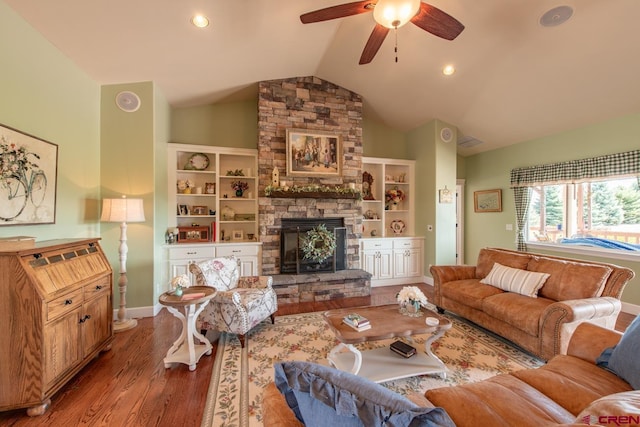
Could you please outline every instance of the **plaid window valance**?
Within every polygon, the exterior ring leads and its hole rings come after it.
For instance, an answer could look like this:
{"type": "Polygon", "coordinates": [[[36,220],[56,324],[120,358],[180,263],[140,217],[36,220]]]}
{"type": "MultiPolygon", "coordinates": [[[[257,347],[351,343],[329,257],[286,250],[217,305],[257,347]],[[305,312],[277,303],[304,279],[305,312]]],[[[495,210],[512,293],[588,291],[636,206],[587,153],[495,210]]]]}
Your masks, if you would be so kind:
{"type": "Polygon", "coordinates": [[[511,169],[511,188],[554,184],[577,183],[599,178],[616,177],[640,177],[640,150],[632,151],[585,159],[569,161],[551,164],[511,169]]]}

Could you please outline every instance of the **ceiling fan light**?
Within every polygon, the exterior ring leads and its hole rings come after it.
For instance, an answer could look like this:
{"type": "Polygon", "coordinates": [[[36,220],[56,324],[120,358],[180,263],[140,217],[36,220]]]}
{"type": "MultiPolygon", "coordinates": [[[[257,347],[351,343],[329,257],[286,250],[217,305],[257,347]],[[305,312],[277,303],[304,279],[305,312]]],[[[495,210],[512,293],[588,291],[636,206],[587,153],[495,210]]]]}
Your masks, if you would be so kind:
{"type": "Polygon", "coordinates": [[[391,29],[401,27],[407,23],[417,14],[420,9],[421,0],[379,0],[376,4],[373,13],[374,18],[377,23],[391,29]]]}

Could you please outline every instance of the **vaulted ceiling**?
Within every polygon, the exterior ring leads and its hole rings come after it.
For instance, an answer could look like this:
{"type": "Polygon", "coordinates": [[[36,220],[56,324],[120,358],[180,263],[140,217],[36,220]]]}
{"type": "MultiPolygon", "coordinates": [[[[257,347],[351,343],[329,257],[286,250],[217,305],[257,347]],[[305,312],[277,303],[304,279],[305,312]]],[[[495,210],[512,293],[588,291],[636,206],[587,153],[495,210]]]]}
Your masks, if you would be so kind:
{"type": "Polygon", "coordinates": [[[375,24],[371,12],[316,24],[301,24],[300,14],[351,0],[3,0],[99,84],[154,81],[173,106],[191,106],[256,97],[256,81],[314,75],[363,95],[366,115],[405,132],[437,118],[458,127],[459,137],[470,136],[484,142],[472,148],[459,148],[459,154],[469,155],[640,111],[640,37],[636,25],[640,12],[640,0],[433,0],[428,2],[460,20],[466,28],[454,41],[445,41],[409,24],[389,34],[372,63],[358,66],[359,57],[375,24]],[[547,10],[565,4],[574,8],[572,17],[562,25],[543,27],[538,20],[547,10]],[[208,16],[212,24],[203,30],[192,26],[189,18],[198,11],[208,16]],[[458,72],[448,78],[440,72],[445,64],[454,64],[458,72]],[[397,34],[398,62],[393,51],[397,34]]]}

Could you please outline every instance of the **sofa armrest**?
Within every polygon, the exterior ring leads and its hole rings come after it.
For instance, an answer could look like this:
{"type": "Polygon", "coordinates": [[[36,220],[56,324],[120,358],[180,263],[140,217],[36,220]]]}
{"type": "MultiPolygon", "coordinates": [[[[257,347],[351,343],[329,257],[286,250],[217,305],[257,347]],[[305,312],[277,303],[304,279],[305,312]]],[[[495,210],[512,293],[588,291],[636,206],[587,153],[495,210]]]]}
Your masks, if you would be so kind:
{"type": "Polygon", "coordinates": [[[557,354],[566,354],[569,341],[575,330],[581,323],[589,321],[611,329],[615,328],[615,323],[617,316],[621,310],[621,301],[612,297],[595,297],[582,299],[559,301],[548,306],[542,314],[540,320],[540,329],[539,333],[541,338],[540,349],[540,356],[547,360],[557,354]]]}
{"type": "Polygon", "coordinates": [[[604,349],[611,347],[617,344],[623,333],[602,327],[598,325],[587,322],[582,322],[575,330],[568,345],[567,354],[594,363],[604,349]]]}
{"type": "Polygon", "coordinates": [[[242,276],[238,278],[237,288],[268,288],[272,287],[273,280],[272,276],[242,276]]]}
{"type": "Polygon", "coordinates": [[[273,427],[303,427],[303,424],[295,417],[294,413],[287,404],[285,399],[276,386],[274,382],[270,382],[263,390],[262,409],[263,421],[263,425],[273,427]]]}
{"type": "Polygon", "coordinates": [[[430,271],[434,281],[434,285],[458,280],[473,279],[475,278],[476,267],[468,265],[453,265],[449,266],[431,266],[430,271]]]}

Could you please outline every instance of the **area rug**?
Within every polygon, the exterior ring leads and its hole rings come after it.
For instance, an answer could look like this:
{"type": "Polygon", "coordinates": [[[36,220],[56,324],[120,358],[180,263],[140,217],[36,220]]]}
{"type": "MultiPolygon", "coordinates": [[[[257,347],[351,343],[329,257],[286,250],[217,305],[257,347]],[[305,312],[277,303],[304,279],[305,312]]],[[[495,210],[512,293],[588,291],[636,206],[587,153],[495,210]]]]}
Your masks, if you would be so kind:
{"type": "MultiPolygon", "coordinates": [[[[306,313],[277,317],[273,325],[266,320],[249,333],[246,346],[242,350],[236,336],[223,333],[219,339],[206,405],[202,420],[202,427],[247,427],[262,426],[261,401],[263,388],[273,379],[273,364],[279,361],[309,361],[327,365],[326,355],[338,342],[322,318],[320,313],[306,313]]],[[[420,376],[382,383],[386,387],[401,394],[422,393],[429,389],[478,381],[497,375],[542,365],[542,361],[518,349],[496,336],[452,315],[447,314],[453,325],[445,335],[432,345],[433,352],[445,363],[449,370],[445,379],[435,376],[420,376]]],[[[386,340],[358,345],[359,349],[387,346],[394,340],[386,340]]],[[[423,349],[427,335],[413,336],[413,346],[423,349]]]]}

